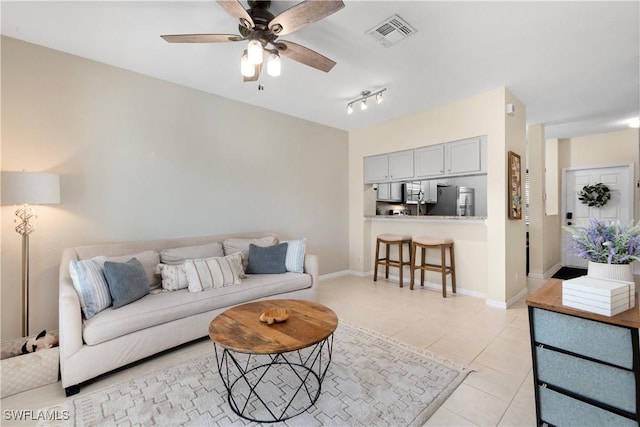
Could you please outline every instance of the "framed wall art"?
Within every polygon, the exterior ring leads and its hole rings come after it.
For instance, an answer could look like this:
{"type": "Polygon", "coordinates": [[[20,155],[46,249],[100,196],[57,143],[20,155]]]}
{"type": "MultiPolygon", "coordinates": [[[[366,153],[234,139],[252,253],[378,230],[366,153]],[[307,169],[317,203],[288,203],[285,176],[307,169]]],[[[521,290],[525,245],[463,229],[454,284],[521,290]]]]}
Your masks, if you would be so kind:
{"type": "Polygon", "coordinates": [[[522,219],[522,201],[521,168],[521,159],[519,155],[510,151],[508,153],[508,193],[509,197],[508,201],[509,209],[509,219],[522,219]]]}

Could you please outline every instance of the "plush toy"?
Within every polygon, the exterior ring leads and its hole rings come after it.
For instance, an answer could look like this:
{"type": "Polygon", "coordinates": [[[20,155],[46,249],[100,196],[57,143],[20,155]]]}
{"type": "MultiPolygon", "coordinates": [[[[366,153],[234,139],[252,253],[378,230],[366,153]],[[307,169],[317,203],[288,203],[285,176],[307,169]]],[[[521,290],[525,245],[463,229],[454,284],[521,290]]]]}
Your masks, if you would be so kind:
{"type": "Polygon", "coordinates": [[[44,330],[35,337],[30,338],[22,347],[22,353],[26,354],[54,347],[58,345],[58,340],[55,336],[50,334],[46,334],[46,330],[44,330]]]}

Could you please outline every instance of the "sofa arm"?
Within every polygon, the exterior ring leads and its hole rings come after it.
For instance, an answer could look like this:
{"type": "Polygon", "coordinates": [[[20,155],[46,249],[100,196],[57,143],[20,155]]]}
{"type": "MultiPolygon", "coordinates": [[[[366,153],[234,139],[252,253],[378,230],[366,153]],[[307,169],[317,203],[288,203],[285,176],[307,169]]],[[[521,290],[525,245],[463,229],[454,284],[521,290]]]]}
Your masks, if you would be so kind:
{"type": "Polygon", "coordinates": [[[63,253],[60,267],[59,278],[59,340],[61,369],[63,373],[63,387],[64,385],[64,378],[65,362],[82,348],[83,344],[83,326],[82,313],[79,298],[73,286],[69,271],[69,262],[73,259],[77,259],[74,251],[67,249],[63,253]]]}
{"type": "Polygon", "coordinates": [[[312,276],[312,285],[313,287],[317,286],[319,279],[319,271],[318,256],[311,254],[306,254],[304,261],[304,272],[312,276]]]}

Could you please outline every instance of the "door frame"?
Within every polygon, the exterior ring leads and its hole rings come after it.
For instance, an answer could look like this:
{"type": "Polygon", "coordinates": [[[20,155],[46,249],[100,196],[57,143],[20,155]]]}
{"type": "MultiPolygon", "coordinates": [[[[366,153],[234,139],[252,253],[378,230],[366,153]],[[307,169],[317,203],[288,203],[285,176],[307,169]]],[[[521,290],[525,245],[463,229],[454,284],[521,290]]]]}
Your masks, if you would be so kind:
{"type": "Polygon", "coordinates": [[[618,168],[628,168],[629,174],[629,187],[627,196],[630,201],[629,206],[629,217],[635,221],[635,202],[634,195],[635,173],[635,164],[632,162],[628,163],[621,163],[581,166],[573,166],[562,169],[561,188],[561,208],[560,213],[561,237],[560,242],[561,258],[561,262],[564,267],[566,264],[566,255],[563,241],[565,232],[562,228],[566,223],[566,211],[567,213],[566,198],[567,193],[566,184],[567,180],[566,178],[567,172],[572,171],[595,169],[618,168]]]}

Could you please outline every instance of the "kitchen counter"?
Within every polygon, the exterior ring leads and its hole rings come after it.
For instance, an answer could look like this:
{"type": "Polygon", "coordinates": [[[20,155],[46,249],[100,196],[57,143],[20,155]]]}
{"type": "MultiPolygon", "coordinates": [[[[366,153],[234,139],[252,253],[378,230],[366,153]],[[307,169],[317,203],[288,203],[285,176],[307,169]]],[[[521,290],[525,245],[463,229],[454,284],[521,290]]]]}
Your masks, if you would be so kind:
{"type": "Polygon", "coordinates": [[[446,222],[469,223],[486,224],[487,216],[446,216],[424,215],[417,216],[415,215],[364,215],[364,221],[385,221],[402,222],[406,221],[411,222],[446,222]]]}

